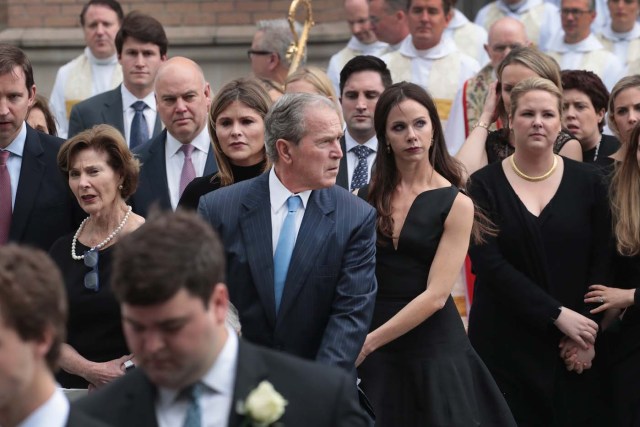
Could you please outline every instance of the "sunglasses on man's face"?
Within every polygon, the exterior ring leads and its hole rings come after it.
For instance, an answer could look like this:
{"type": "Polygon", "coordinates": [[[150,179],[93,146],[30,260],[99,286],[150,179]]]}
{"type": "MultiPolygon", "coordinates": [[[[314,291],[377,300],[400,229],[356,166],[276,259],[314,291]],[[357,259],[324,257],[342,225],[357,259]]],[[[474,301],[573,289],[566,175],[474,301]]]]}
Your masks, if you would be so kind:
{"type": "Polygon", "coordinates": [[[98,292],[99,290],[98,267],[99,254],[98,256],[98,250],[92,249],[85,252],[84,257],[84,265],[92,269],[92,270],[87,273],[84,278],[84,288],[98,292]]]}

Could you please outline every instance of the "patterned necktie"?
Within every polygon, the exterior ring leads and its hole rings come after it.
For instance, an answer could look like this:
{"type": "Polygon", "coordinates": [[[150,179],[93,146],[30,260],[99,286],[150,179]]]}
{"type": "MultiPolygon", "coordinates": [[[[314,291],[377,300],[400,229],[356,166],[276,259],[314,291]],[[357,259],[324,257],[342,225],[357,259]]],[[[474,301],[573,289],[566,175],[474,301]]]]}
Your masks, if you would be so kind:
{"type": "Polygon", "coordinates": [[[183,427],[201,427],[202,423],[202,410],[200,404],[200,399],[204,390],[204,385],[201,383],[197,383],[184,390],[184,396],[188,399],[190,403],[188,407],[183,425],[183,427]]]}
{"type": "Polygon", "coordinates": [[[358,189],[362,187],[368,183],[368,167],[367,158],[373,151],[372,149],[366,146],[362,145],[358,145],[350,149],[358,158],[358,162],[353,174],[351,182],[351,191],[358,189]]]}
{"type": "Polygon", "coordinates": [[[7,166],[7,162],[10,152],[5,150],[0,150],[0,245],[4,244],[8,242],[12,213],[12,203],[11,180],[7,166]]]}
{"type": "Polygon", "coordinates": [[[288,212],[283,223],[280,233],[274,256],[274,289],[276,313],[278,312],[283,292],[289,266],[296,239],[296,230],[295,219],[297,210],[301,207],[302,201],[299,196],[290,196],[287,201],[288,212]]]}
{"type": "Polygon", "coordinates": [[[186,187],[196,176],[195,169],[191,157],[195,147],[190,144],[183,144],[180,149],[184,154],[184,160],[180,178],[179,189],[179,196],[181,197],[186,187]]]}
{"type": "Polygon", "coordinates": [[[131,149],[146,142],[149,138],[149,134],[147,122],[143,112],[148,107],[146,103],[142,101],[136,101],[131,106],[135,112],[130,131],[130,139],[129,144],[131,149]]]}

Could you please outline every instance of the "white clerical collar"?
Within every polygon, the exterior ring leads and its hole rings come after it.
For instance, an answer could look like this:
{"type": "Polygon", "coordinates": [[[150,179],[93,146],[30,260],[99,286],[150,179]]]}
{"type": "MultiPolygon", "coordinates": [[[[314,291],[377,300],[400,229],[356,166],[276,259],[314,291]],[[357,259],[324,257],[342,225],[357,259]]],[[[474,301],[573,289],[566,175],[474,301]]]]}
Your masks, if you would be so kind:
{"type": "MultiPolygon", "coordinates": [[[[352,148],[362,145],[366,146],[371,149],[375,152],[377,152],[377,148],[378,144],[376,135],[373,136],[363,144],[358,143],[349,133],[347,130],[345,133],[345,147],[347,152],[350,152],[352,148]]],[[[347,153],[342,153],[345,154],[347,153]]]]}
{"type": "Polygon", "coordinates": [[[564,42],[564,32],[560,31],[551,42],[548,50],[563,53],[573,52],[580,53],[584,53],[593,51],[603,49],[602,43],[592,34],[583,40],[576,43],[570,44],[564,42]]]}
{"type": "MultiPolygon", "coordinates": [[[[195,147],[195,148],[208,154],[211,145],[207,126],[205,126],[201,132],[189,143],[195,147]]],[[[168,152],[172,154],[170,155],[175,155],[179,151],[183,144],[168,132],[167,133],[166,143],[168,152]]]]}
{"type": "Polygon", "coordinates": [[[101,59],[98,58],[94,56],[89,47],[85,47],[84,53],[88,58],[90,62],[91,63],[97,65],[113,65],[117,63],[118,57],[117,59],[117,54],[115,54],[107,58],[101,59]]]}
{"type": "Polygon", "coordinates": [[[387,48],[388,44],[383,42],[378,41],[368,44],[363,43],[358,40],[355,36],[352,36],[349,41],[347,45],[348,48],[356,51],[366,55],[371,55],[379,52],[387,48]]]}
{"type": "Polygon", "coordinates": [[[522,14],[526,12],[532,8],[541,4],[543,0],[524,0],[514,5],[507,5],[504,0],[498,0],[497,3],[498,8],[502,10],[507,13],[518,14],[522,14]]]}
{"type": "Polygon", "coordinates": [[[442,58],[458,50],[451,37],[442,37],[439,43],[435,46],[429,49],[421,50],[416,49],[410,36],[404,40],[399,50],[401,54],[411,58],[436,59],[442,58]]]}
{"type": "Polygon", "coordinates": [[[123,111],[127,111],[131,106],[131,105],[137,101],[141,101],[145,102],[149,109],[155,112],[156,110],[156,101],[155,96],[153,91],[148,94],[145,98],[141,99],[136,98],[126,87],[123,82],[121,85],[121,92],[123,107],[123,111]]]}
{"type": "Polygon", "coordinates": [[[54,427],[62,427],[66,425],[69,414],[70,405],[68,400],[60,389],[55,388],[55,390],[49,399],[43,404],[30,414],[27,418],[17,425],[17,427],[39,427],[43,426],[54,427]]]}
{"type": "MultiPolygon", "coordinates": [[[[270,201],[272,212],[278,212],[287,201],[290,196],[294,195],[290,190],[286,188],[275,173],[275,166],[271,168],[269,175],[269,183],[270,201]]],[[[306,209],[309,197],[310,197],[312,190],[306,190],[296,194],[301,198],[304,208],[306,209]]]]}
{"type": "Polygon", "coordinates": [[[602,29],[602,35],[606,38],[615,42],[625,41],[629,41],[640,37],[640,24],[637,22],[635,22],[633,27],[630,31],[622,33],[617,32],[613,31],[610,25],[606,26],[602,29]]]}
{"type": "Polygon", "coordinates": [[[462,27],[470,22],[463,13],[462,13],[458,10],[454,8],[453,11],[453,17],[451,21],[449,23],[447,27],[447,30],[453,30],[462,27]]]}

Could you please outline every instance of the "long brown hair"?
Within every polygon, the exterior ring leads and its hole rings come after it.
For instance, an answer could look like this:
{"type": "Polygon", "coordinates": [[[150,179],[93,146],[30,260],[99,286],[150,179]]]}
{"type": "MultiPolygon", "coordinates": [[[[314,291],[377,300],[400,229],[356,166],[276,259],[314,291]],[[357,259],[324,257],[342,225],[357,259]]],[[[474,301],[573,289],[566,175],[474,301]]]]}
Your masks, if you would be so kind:
{"type": "Polygon", "coordinates": [[[640,123],[632,129],[623,160],[616,165],[610,186],[610,201],[613,215],[616,246],[619,253],[626,256],[634,256],[640,254],[640,165],[637,158],[637,154],[640,137],[640,123]]]}
{"type": "MultiPolygon", "coordinates": [[[[404,82],[400,82],[391,86],[383,92],[376,105],[374,120],[378,144],[375,168],[373,168],[368,200],[377,209],[377,230],[381,235],[391,238],[393,234],[393,224],[391,199],[400,179],[394,155],[387,152],[386,128],[388,116],[393,108],[406,100],[414,100],[427,109],[433,130],[433,140],[429,150],[429,161],[434,170],[454,185],[463,190],[465,186],[463,167],[461,163],[449,155],[447,150],[441,123],[433,100],[425,90],[416,84],[404,82]]],[[[482,242],[482,236],[492,230],[486,217],[476,209],[476,220],[473,227],[472,234],[474,241],[482,242]]]]}

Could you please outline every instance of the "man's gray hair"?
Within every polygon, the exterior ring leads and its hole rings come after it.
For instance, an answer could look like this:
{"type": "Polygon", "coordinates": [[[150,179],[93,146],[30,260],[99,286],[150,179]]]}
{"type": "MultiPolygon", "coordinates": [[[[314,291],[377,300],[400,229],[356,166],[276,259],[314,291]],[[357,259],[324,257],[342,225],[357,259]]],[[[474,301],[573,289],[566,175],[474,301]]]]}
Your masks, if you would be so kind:
{"type": "MultiPolygon", "coordinates": [[[[283,64],[290,65],[286,57],[287,50],[293,42],[293,36],[287,19],[275,19],[273,20],[261,20],[256,23],[258,31],[262,31],[264,35],[261,42],[262,44],[258,49],[277,53],[283,64]]],[[[296,22],[294,24],[297,34],[300,35],[302,31],[302,25],[296,22]]],[[[300,66],[304,65],[306,58],[306,51],[301,60],[300,66]]]]}
{"type": "Polygon", "coordinates": [[[297,145],[306,134],[306,129],[305,116],[312,106],[320,107],[325,106],[336,112],[339,118],[340,113],[333,102],[327,98],[323,96],[315,94],[297,93],[285,94],[279,98],[266,115],[264,120],[265,124],[265,147],[267,155],[272,163],[276,163],[278,159],[278,153],[276,147],[276,140],[283,139],[297,145]]]}

